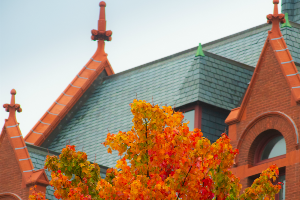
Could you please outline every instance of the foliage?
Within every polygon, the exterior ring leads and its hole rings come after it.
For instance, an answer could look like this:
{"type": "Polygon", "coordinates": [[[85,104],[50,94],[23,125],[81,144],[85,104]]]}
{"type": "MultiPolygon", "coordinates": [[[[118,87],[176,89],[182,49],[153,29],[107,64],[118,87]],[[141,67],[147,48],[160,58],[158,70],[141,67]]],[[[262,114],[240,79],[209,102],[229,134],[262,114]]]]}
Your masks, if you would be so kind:
{"type": "Polygon", "coordinates": [[[239,151],[232,148],[229,139],[225,133],[213,144],[206,138],[198,128],[189,132],[188,123],[183,123],[184,115],[180,112],[175,112],[171,107],[152,105],[144,101],[134,100],[130,107],[133,115],[133,126],[130,131],[113,134],[108,133],[107,138],[103,145],[108,146],[108,153],[117,150],[122,158],[117,161],[116,167],[108,170],[105,180],[100,178],[100,170],[98,166],[89,162],[85,153],[80,151],[76,152],[74,146],[68,145],[62,152],[60,158],[47,156],[45,168],[52,171],[51,185],[55,188],[55,197],[65,199],[175,199],[215,199],[219,200],[226,199],[274,199],[274,194],[279,192],[281,186],[272,184],[271,179],[276,179],[279,172],[277,166],[272,166],[261,174],[259,178],[240,196],[241,185],[238,179],[230,170],[239,151]]]}
{"type": "Polygon", "coordinates": [[[77,153],[75,150],[75,146],[67,145],[62,151],[58,159],[56,156],[47,156],[45,163],[45,169],[51,170],[51,178],[50,185],[54,187],[55,191],[54,196],[59,199],[81,199],[85,200],[92,199],[100,199],[96,186],[98,182],[101,179],[100,174],[100,167],[96,164],[91,164],[87,159],[86,153],[78,151],[77,153]]]}
{"type": "Polygon", "coordinates": [[[35,185],[34,187],[30,188],[31,192],[31,194],[29,196],[29,200],[46,200],[45,194],[41,192],[35,190],[37,190],[37,186],[35,185]]]}

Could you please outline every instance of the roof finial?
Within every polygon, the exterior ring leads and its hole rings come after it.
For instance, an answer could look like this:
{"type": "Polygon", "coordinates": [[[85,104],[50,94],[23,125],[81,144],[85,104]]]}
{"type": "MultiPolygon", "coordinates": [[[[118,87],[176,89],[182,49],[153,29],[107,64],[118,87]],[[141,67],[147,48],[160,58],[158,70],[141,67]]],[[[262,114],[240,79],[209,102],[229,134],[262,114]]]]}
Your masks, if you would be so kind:
{"type": "Polygon", "coordinates": [[[285,18],[284,14],[278,14],[278,8],[279,0],[273,0],[274,8],[274,10],[273,14],[271,14],[267,15],[267,19],[268,19],[267,23],[272,24],[272,30],[268,32],[270,33],[268,34],[272,34],[273,37],[281,37],[281,35],[279,23],[285,23],[285,18]]]}
{"type": "Polygon", "coordinates": [[[8,113],[9,111],[9,116],[8,120],[12,119],[16,120],[15,115],[15,111],[21,112],[22,110],[19,104],[15,104],[15,99],[16,91],[17,90],[13,89],[11,91],[11,103],[9,104],[4,104],[3,106],[8,113]]]}
{"type": "Polygon", "coordinates": [[[205,55],[203,51],[201,43],[200,42],[195,56],[196,57],[200,56],[204,57],[205,55]]]}
{"type": "Polygon", "coordinates": [[[292,27],[289,21],[288,14],[289,13],[285,13],[285,18],[286,22],[282,24],[281,28],[282,26],[282,28],[285,27],[292,27]]]}
{"type": "Polygon", "coordinates": [[[92,34],[91,39],[94,40],[102,40],[111,41],[111,39],[112,31],[108,30],[106,32],[106,28],[105,11],[106,3],[103,1],[102,0],[99,4],[100,8],[100,13],[98,23],[98,30],[93,29],[91,32],[92,34]]]}
{"type": "Polygon", "coordinates": [[[98,30],[93,29],[91,32],[92,34],[91,39],[95,41],[98,40],[98,46],[96,51],[92,58],[95,60],[101,61],[107,57],[107,55],[104,50],[105,44],[104,40],[105,41],[111,41],[112,39],[111,34],[112,36],[112,31],[108,30],[106,32],[106,28],[105,11],[106,3],[103,1],[102,0],[99,4],[100,8],[100,14],[98,22],[98,30]]]}

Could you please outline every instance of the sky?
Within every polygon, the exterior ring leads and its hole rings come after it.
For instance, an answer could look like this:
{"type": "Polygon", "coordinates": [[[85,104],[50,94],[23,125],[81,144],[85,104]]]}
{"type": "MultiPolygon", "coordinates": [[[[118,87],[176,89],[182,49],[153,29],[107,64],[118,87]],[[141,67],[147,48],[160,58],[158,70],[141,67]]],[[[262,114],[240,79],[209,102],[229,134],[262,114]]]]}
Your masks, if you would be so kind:
{"type": "MultiPolygon", "coordinates": [[[[16,114],[23,137],[28,133],[93,55],[98,44],[90,39],[92,29],[97,29],[97,23],[99,16],[99,0],[53,0],[49,1],[33,0],[0,0],[0,104],[10,103],[10,92],[13,88],[17,90],[16,103],[20,104],[23,112],[16,114]]],[[[112,41],[106,43],[105,50],[108,55],[108,59],[116,73],[186,50],[195,47],[200,43],[204,44],[253,27],[266,23],[266,15],[274,12],[272,0],[180,0],[153,0],[149,1],[137,0],[106,0],[106,10],[107,30],[113,30],[112,41]]],[[[0,126],[3,127],[4,121],[9,115],[3,108],[0,112],[0,126]]]]}

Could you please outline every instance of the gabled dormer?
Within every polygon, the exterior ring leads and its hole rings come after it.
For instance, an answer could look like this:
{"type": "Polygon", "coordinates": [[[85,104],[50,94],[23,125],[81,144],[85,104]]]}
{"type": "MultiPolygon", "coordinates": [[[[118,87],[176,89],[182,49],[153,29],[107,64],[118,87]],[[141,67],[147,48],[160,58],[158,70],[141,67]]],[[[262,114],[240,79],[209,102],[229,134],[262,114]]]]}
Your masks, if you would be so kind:
{"type": "Polygon", "coordinates": [[[299,140],[300,118],[300,75],[280,30],[280,23],[285,23],[285,14],[278,14],[278,6],[279,0],[274,0],[274,13],[267,16],[268,23],[272,24],[272,28],[268,33],[263,49],[249,85],[240,107],[233,109],[225,121],[229,126],[229,136],[234,147],[239,149],[240,153],[236,159],[236,165],[233,171],[238,177],[240,177],[244,187],[250,186],[256,176],[272,164],[276,164],[280,169],[280,181],[284,182],[288,180],[284,186],[285,196],[283,199],[294,199],[299,196],[300,186],[296,180],[300,175],[295,171],[299,170],[298,164],[300,161],[299,140]]]}

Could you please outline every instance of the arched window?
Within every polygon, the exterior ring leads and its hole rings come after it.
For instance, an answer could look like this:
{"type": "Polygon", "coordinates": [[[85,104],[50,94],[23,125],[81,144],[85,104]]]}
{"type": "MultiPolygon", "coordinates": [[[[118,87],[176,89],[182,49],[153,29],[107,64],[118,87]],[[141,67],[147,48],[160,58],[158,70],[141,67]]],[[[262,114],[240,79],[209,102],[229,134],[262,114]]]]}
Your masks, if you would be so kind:
{"type": "Polygon", "coordinates": [[[283,137],[279,131],[272,129],[265,131],[261,134],[262,138],[262,140],[260,141],[256,152],[255,161],[256,164],[260,164],[271,161],[272,160],[276,160],[285,157],[286,151],[286,145],[284,137],[283,137]]]}
{"type": "MultiPolygon", "coordinates": [[[[254,163],[257,165],[261,164],[275,160],[277,160],[285,157],[286,153],[286,143],[284,138],[280,132],[276,130],[272,129],[270,129],[260,134],[256,141],[257,143],[258,141],[257,148],[255,155],[255,159],[254,163]]],[[[277,194],[275,199],[278,200],[284,200],[285,198],[285,170],[281,169],[279,173],[279,177],[277,181],[283,182],[284,184],[279,194],[277,194]]]]}
{"type": "Polygon", "coordinates": [[[282,135],[279,135],[272,138],[268,141],[267,142],[262,150],[261,158],[260,159],[261,161],[264,160],[272,158],[283,155],[287,154],[286,153],[286,144],[284,139],[282,135]]]}

